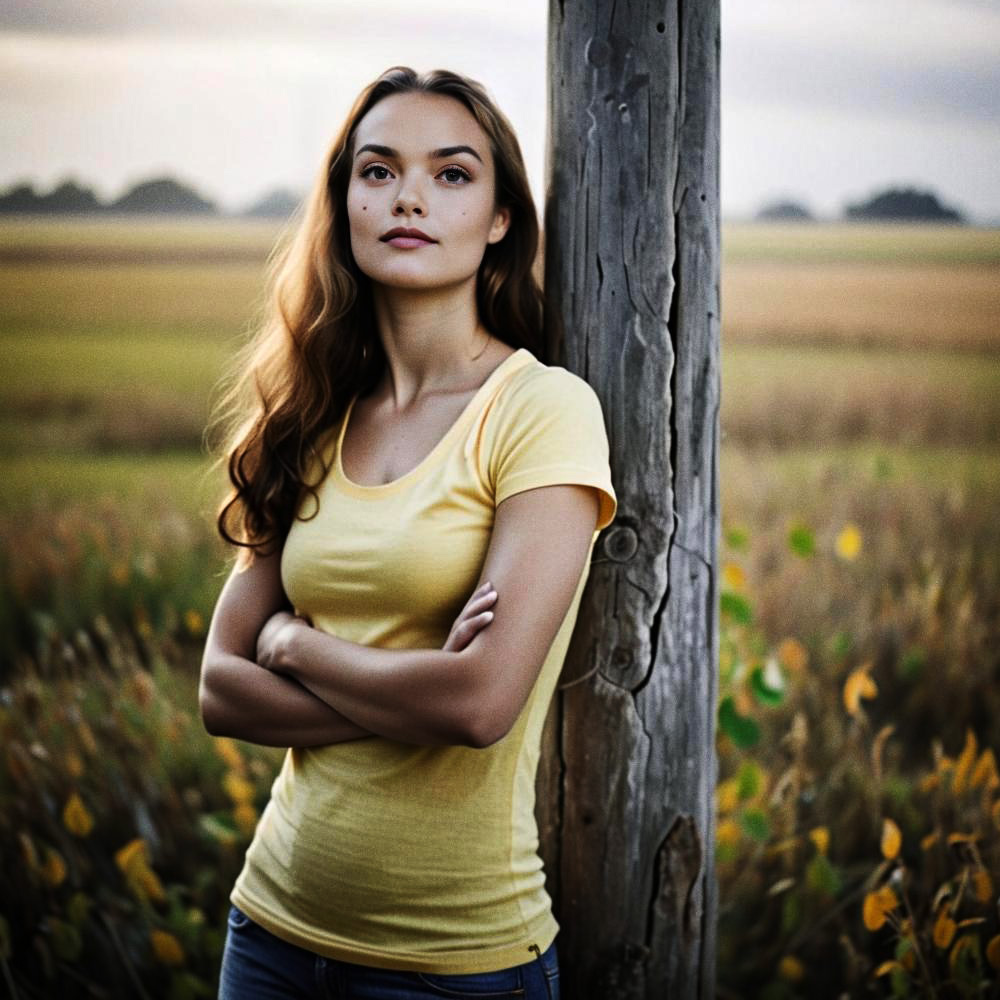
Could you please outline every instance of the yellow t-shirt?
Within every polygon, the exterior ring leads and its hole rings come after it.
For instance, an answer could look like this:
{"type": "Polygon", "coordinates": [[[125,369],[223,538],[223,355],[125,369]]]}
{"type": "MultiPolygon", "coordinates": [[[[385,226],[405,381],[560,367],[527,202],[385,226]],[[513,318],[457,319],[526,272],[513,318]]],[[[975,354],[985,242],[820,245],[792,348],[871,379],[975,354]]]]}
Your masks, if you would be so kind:
{"type": "MultiPolygon", "coordinates": [[[[558,929],[544,885],[534,813],[534,789],[542,724],[567,651],[590,561],[524,708],[507,736],[485,749],[407,744],[378,736],[321,747],[288,749],[230,900],[273,934],[318,954],[370,966],[446,974],[484,972],[526,962],[552,942],[558,929]]],[[[616,509],[604,422],[597,395],[585,381],[561,367],[545,366],[523,347],[497,366],[438,444],[416,468],[389,484],[365,487],[345,478],[339,449],[351,407],[321,446],[331,469],[318,489],[319,506],[308,501],[286,537],[281,576],[291,602],[319,628],[356,643],[389,648],[442,648],[451,625],[479,581],[498,502],[517,492],[551,484],[588,484],[600,490],[599,530],[611,522],[616,509]]]]}

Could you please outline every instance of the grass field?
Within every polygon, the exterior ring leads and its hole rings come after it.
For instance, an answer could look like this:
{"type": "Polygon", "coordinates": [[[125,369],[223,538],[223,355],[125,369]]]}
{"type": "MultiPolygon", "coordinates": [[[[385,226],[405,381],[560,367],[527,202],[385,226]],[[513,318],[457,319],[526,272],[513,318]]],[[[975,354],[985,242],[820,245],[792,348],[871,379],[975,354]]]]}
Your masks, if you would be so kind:
{"type": "MultiPolygon", "coordinates": [[[[975,985],[1000,962],[1000,930],[993,886],[1000,882],[1000,519],[1000,232],[955,227],[745,226],[724,227],[722,309],[721,579],[717,823],[720,995],[793,1000],[831,995],[882,996],[874,972],[890,959],[898,995],[981,996],[975,985]],[[871,892],[884,907],[889,883],[906,888],[908,920],[873,926],[871,892]],[[903,839],[898,859],[889,820],[903,839]]],[[[278,226],[234,221],[0,220],[0,590],[0,854],[24,860],[0,871],[0,943],[0,967],[25,996],[47,996],[45,982],[104,984],[105,995],[128,995],[130,962],[155,996],[212,996],[228,890],[273,776],[277,756],[207,738],[196,716],[196,669],[209,616],[229,557],[212,530],[223,481],[201,446],[216,381],[260,309],[265,260],[278,226]],[[86,919],[93,901],[105,922],[86,919]]]]}

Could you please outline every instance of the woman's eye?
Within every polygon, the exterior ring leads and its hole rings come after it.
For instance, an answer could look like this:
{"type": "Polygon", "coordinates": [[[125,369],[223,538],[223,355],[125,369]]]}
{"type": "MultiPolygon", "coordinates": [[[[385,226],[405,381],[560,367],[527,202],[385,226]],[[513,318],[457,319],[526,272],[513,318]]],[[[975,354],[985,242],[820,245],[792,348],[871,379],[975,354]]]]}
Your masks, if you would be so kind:
{"type": "MultiPolygon", "coordinates": [[[[366,178],[373,175],[375,171],[380,171],[384,174],[389,174],[388,168],[383,165],[377,164],[373,164],[368,166],[361,171],[361,176],[366,178]]],[[[381,175],[374,178],[377,180],[382,180],[386,177],[381,175]]]]}
{"type": "Polygon", "coordinates": [[[471,180],[470,176],[464,169],[457,167],[449,167],[442,171],[442,176],[448,176],[449,183],[457,183],[461,180],[471,180]]]}

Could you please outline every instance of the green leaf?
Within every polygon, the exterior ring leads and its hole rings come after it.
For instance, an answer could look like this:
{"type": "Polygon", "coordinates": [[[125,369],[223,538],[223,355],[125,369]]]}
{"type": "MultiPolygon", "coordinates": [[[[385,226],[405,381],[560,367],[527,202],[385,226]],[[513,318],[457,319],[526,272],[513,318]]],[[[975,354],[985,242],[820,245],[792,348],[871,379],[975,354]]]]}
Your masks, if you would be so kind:
{"type": "Polygon", "coordinates": [[[849,632],[841,631],[832,637],[830,641],[831,655],[836,658],[841,658],[845,656],[850,652],[852,645],[852,638],[849,632]]]}
{"type": "Polygon", "coordinates": [[[747,625],[751,624],[752,618],[752,612],[750,604],[743,596],[724,590],[720,595],[720,608],[722,613],[738,624],[747,625]]]}
{"type": "Polygon", "coordinates": [[[835,896],[841,887],[841,879],[839,874],[826,856],[817,852],[806,866],[806,882],[809,887],[828,895],[835,896]]]}
{"type": "Polygon", "coordinates": [[[718,722],[721,729],[737,746],[746,748],[752,746],[758,742],[760,737],[759,725],[751,718],[739,715],[735,707],[733,696],[727,695],[720,703],[718,713],[718,722]]]}
{"type": "Polygon", "coordinates": [[[749,836],[762,843],[766,843],[770,835],[770,824],[763,810],[755,807],[746,809],[740,817],[741,826],[749,836]]]}
{"type": "Polygon", "coordinates": [[[715,858],[718,863],[724,863],[735,859],[739,853],[739,849],[738,845],[732,844],[716,843],[715,848],[715,858]]]}
{"type": "Polygon", "coordinates": [[[67,903],[66,910],[67,915],[75,927],[81,928],[86,924],[90,908],[92,901],[82,892],[76,892],[67,903]]]}
{"type": "Polygon", "coordinates": [[[747,547],[749,539],[748,533],[744,527],[733,526],[726,529],[724,537],[726,545],[733,549],[742,550],[747,547]]]}
{"type": "Polygon", "coordinates": [[[899,665],[899,673],[902,678],[911,682],[919,680],[923,673],[927,658],[927,654],[923,647],[917,646],[911,646],[904,654],[899,665]]]}
{"type": "Polygon", "coordinates": [[[781,936],[785,937],[798,928],[801,917],[801,908],[799,895],[797,890],[785,892],[781,915],[781,936]]]}
{"type": "Polygon", "coordinates": [[[48,927],[53,950],[59,958],[69,962],[75,962],[82,954],[83,946],[82,938],[77,928],[71,923],[50,917],[48,921],[48,927]]]}
{"type": "Polygon", "coordinates": [[[169,996],[169,1000],[196,1000],[203,997],[211,997],[215,995],[210,985],[190,972],[182,971],[175,971],[172,976],[169,996]]]}
{"type": "Polygon", "coordinates": [[[900,968],[893,968],[890,973],[890,979],[892,991],[894,997],[905,998],[910,997],[911,993],[909,983],[909,978],[904,969],[900,968]]]}
{"type": "Polygon", "coordinates": [[[743,763],[737,776],[738,780],[738,796],[740,800],[752,799],[759,791],[762,783],[761,769],[755,762],[748,760],[743,763]]]}
{"type": "Polygon", "coordinates": [[[792,527],[788,536],[788,544],[792,551],[799,556],[806,557],[812,556],[815,551],[815,540],[812,530],[807,526],[801,523],[792,527]]]}
{"type": "Polygon", "coordinates": [[[764,680],[764,668],[759,666],[750,673],[750,689],[759,702],[764,705],[776,705],[782,703],[784,695],[782,690],[769,687],[764,680]]]}

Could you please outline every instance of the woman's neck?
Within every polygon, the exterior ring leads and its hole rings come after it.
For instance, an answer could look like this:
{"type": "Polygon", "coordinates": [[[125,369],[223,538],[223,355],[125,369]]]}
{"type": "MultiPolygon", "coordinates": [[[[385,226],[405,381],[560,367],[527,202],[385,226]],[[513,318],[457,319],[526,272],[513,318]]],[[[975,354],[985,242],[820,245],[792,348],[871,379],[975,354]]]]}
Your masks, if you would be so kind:
{"type": "Polygon", "coordinates": [[[454,288],[429,291],[379,287],[374,288],[374,303],[377,326],[387,359],[387,369],[375,393],[385,399],[391,399],[396,408],[403,409],[422,396],[440,392],[460,391],[469,385],[478,385],[484,364],[489,365],[494,355],[499,359],[498,342],[479,322],[475,296],[475,279],[454,288]]]}

